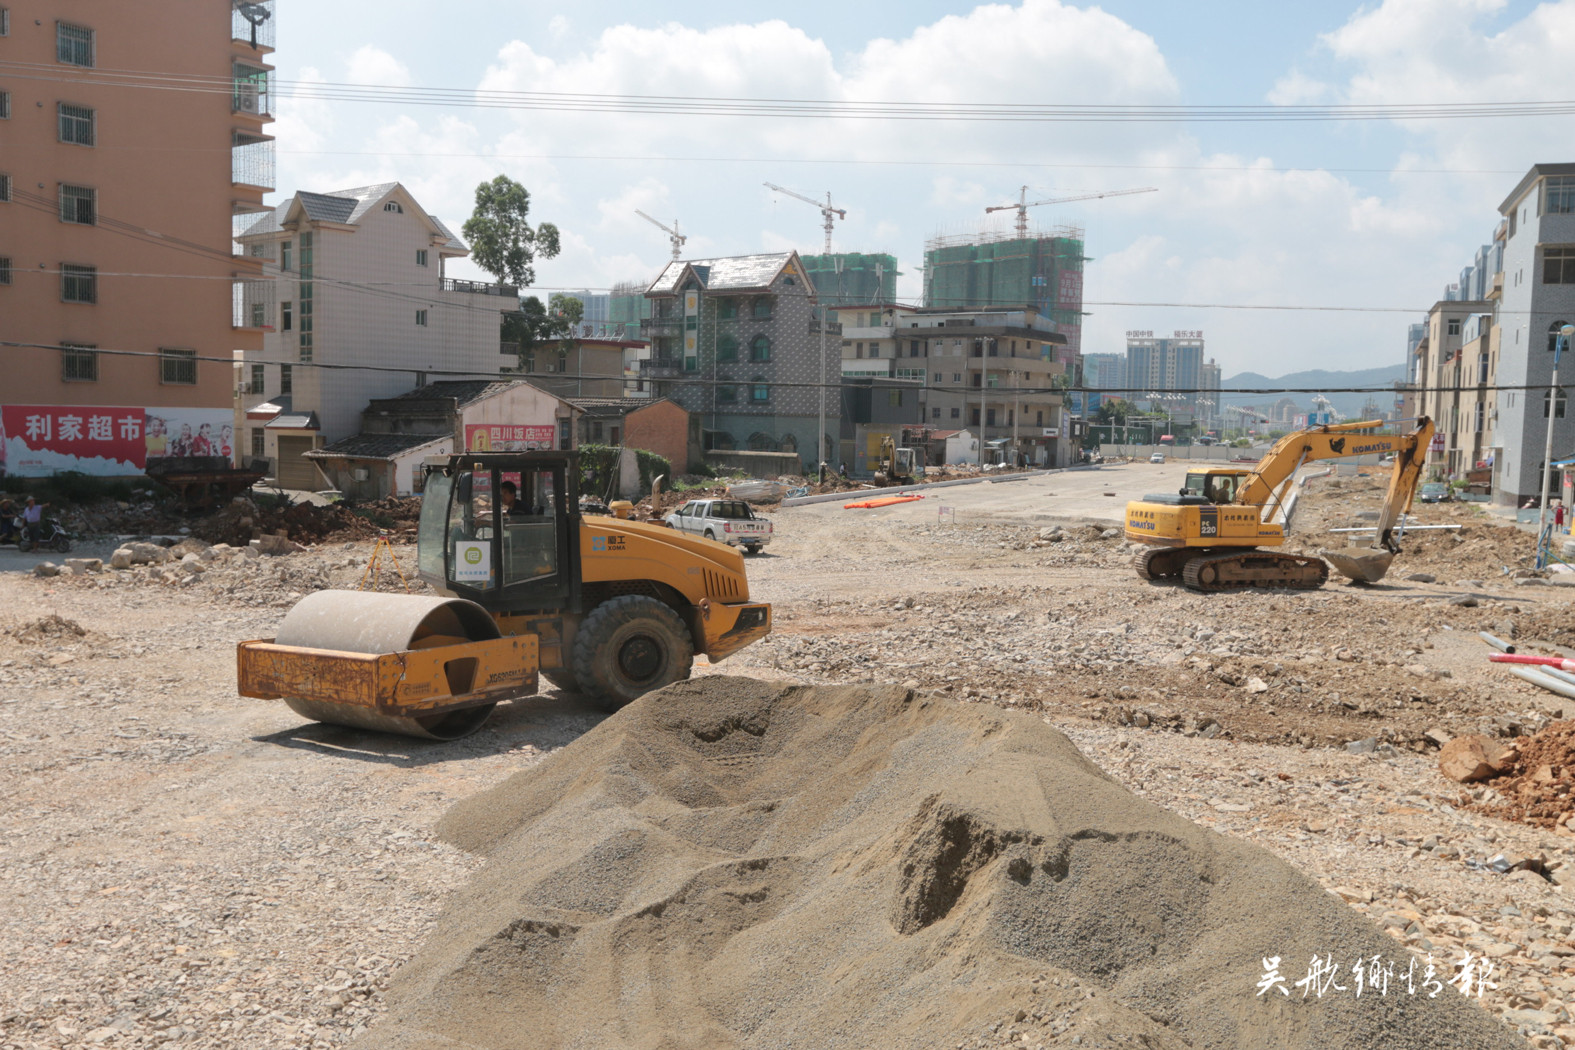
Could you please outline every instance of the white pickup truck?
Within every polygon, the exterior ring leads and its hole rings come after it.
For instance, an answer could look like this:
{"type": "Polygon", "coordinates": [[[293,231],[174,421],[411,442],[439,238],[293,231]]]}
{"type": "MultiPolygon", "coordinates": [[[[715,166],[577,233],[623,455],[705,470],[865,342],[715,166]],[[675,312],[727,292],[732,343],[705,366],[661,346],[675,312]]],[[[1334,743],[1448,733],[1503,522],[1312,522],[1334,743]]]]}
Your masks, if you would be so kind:
{"type": "Polygon", "coordinates": [[[701,499],[689,501],[665,517],[665,521],[674,528],[733,546],[743,546],[748,553],[757,554],[772,539],[773,527],[769,520],[755,515],[748,503],[740,499],[701,499]]]}

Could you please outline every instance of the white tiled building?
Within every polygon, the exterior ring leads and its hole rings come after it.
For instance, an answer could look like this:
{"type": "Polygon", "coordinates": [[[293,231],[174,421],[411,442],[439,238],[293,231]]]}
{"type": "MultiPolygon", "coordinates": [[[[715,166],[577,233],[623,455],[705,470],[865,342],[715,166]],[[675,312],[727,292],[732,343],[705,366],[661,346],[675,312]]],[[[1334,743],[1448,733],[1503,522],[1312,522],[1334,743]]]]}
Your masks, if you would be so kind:
{"type": "Polygon", "coordinates": [[[243,253],[264,259],[264,279],[244,287],[238,309],[259,318],[266,328],[263,351],[246,355],[242,371],[242,417],[236,424],[243,456],[268,456],[285,487],[322,488],[326,484],[302,453],[356,433],[369,400],[401,394],[434,379],[486,378],[518,363],[500,353],[501,313],[518,309],[517,288],[445,278],[445,261],[468,255],[468,248],[440,221],[426,212],[400,183],[387,183],[326,193],[298,192],[236,234],[243,253]]]}

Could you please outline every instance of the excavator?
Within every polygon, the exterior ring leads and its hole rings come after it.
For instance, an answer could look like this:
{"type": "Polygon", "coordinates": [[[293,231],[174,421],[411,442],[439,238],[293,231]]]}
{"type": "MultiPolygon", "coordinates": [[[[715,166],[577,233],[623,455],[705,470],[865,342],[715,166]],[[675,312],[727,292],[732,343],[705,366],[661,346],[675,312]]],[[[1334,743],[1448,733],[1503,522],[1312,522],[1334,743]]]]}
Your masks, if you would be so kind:
{"type": "Polygon", "coordinates": [[[922,473],[924,464],[921,450],[909,447],[898,447],[890,435],[882,437],[878,457],[878,465],[873,478],[876,485],[884,487],[913,485],[918,474],[922,473]]]}
{"type": "Polygon", "coordinates": [[[1126,505],[1126,539],[1145,545],[1133,563],[1140,578],[1151,581],[1180,578],[1188,588],[1206,593],[1251,588],[1317,589],[1327,580],[1330,563],[1351,579],[1366,583],[1381,581],[1399,547],[1393,531],[1412,503],[1435,426],[1428,417],[1419,417],[1412,431],[1394,434],[1376,433],[1385,423],[1377,420],[1317,426],[1282,437],[1251,470],[1219,467],[1191,470],[1178,494],[1149,495],[1126,505]],[[1322,551],[1322,558],[1261,549],[1283,545],[1299,489],[1296,474],[1308,462],[1389,453],[1395,456],[1391,479],[1377,525],[1376,547],[1355,552],[1322,551]]]}
{"type": "Polygon", "coordinates": [[[689,677],[697,653],[716,662],[765,637],[771,629],[771,605],[752,601],[739,551],[653,523],[579,512],[579,467],[575,452],[467,453],[429,459],[423,466],[424,487],[415,566],[436,597],[329,589],[306,596],[287,613],[274,638],[241,642],[237,651],[238,693],[249,698],[284,701],[294,712],[314,721],[438,740],[455,740],[479,729],[499,701],[537,692],[539,675],[611,712],[650,691],[689,677]]]}

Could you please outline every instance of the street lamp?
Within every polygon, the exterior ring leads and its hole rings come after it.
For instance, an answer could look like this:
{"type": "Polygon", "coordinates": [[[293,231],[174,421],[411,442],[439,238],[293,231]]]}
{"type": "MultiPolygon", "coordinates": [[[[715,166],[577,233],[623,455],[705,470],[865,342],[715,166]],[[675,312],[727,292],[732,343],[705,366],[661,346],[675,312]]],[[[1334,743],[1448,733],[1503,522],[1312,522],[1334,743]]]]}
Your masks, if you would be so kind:
{"type": "Polygon", "coordinates": [[[1561,351],[1568,346],[1571,336],[1575,336],[1575,325],[1563,325],[1555,339],[1554,356],[1547,405],[1548,421],[1546,431],[1544,457],[1542,463],[1542,477],[1539,507],[1538,541],[1540,546],[1546,524],[1549,498],[1554,425],[1559,399],[1558,373],[1561,351]]]}

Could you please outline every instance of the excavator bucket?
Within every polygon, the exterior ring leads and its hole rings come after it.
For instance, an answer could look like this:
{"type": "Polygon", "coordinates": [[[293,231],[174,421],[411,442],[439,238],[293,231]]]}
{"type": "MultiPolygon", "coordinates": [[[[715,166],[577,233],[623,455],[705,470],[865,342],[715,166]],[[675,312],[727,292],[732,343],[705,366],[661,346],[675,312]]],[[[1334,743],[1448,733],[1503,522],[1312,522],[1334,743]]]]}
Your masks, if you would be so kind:
{"type": "Polygon", "coordinates": [[[1344,576],[1358,583],[1377,583],[1385,577],[1395,556],[1393,552],[1377,548],[1349,548],[1337,551],[1324,549],[1318,553],[1344,576]]]}

